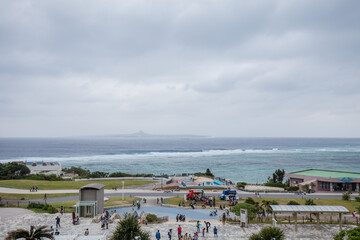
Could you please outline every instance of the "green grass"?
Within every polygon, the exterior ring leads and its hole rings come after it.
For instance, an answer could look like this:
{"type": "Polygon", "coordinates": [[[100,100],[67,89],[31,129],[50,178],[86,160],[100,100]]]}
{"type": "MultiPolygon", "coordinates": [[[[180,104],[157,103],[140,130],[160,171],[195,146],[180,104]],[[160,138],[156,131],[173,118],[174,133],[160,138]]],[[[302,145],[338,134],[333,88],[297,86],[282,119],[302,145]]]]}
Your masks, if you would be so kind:
{"type": "MultiPolygon", "coordinates": [[[[44,194],[20,194],[4,193],[0,193],[0,197],[4,199],[24,200],[42,199],[44,198],[44,194]]],[[[72,196],[76,196],[79,194],[77,193],[58,193],[54,194],[47,194],[47,198],[49,199],[50,198],[65,197],[72,196]]]]}
{"type": "MultiPolygon", "coordinates": [[[[29,189],[34,186],[38,186],[38,190],[55,190],[74,189],[78,189],[83,186],[87,184],[94,183],[100,183],[105,185],[105,189],[111,189],[115,187],[122,188],[122,181],[109,180],[93,181],[78,182],[74,181],[57,181],[35,180],[0,180],[0,187],[14,188],[17,189],[29,189]]],[[[152,181],[139,181],[136,180],[132,181],[125,181],[125,187],[143,185],[156,182],[152,181]]]]}

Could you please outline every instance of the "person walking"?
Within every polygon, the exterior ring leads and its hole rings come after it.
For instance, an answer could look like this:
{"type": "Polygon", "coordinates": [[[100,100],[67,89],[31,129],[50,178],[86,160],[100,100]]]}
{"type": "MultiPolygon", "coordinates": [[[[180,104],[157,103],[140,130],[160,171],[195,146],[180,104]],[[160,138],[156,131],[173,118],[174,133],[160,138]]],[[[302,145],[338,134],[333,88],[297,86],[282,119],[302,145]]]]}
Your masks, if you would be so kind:
{"type": "Polygon", "coordinates": [[[202,231],[202,237],[206,236],[205,235],[205,228],[203,228],[202,231]]]}
{"type": "Polygon", "coordinates": [[[159,240],[161,239],[161,236],[159,230],[156,232],[156,239],[159,240]]]}
{"type": "Polygon", "coordinates": [[[179,220],[179,214],[177,214],[176,218],[176,222],[180,221],[179,220]]]}
{"type": "Polygon", "coordinates": [[[171,240],[172,238],[171,229],[168,233],[168,239],[171,240]]]}
{"type": "Polygon", "coordinates": [[[214,237],[218,237],[218,233],[217,235],[218,232],[218,228],[217,230],[216,225],[213,230],[214,233],[214,237]]]}
{"type": "Polygon", "coordinates": [[[197,233],[200,233],[200,227],[201,225],[199,221],[197,221],[196,225],[197,229],[197,233]]]}
{"type": "Polygon", "coordinates": [[[211,225],[210,222],[206,222],[206,232],[209,233],[209,229],[211,225]]]}

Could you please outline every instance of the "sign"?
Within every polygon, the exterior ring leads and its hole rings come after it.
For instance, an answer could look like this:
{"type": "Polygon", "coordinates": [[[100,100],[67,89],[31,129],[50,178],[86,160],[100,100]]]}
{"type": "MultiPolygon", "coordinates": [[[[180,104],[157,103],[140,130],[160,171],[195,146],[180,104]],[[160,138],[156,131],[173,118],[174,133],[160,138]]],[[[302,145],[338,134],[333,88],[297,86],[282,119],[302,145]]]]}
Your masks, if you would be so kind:
{"type": "Polygon", "coordinates": [[[240,215],[241,227],[247,227],[248,219],[248,213],[247,209],[240,209],[240,215]]]}

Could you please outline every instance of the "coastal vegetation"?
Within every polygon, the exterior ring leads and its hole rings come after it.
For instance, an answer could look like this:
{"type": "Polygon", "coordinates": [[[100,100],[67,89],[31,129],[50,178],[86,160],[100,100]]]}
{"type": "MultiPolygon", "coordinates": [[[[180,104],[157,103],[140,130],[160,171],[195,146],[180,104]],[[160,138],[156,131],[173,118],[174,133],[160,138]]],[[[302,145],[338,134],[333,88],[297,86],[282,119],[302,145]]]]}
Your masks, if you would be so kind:
{"type": "Polygon", "coordinates": [[[213,178],[215,177],[214,175],[208,167],[205,172],[206,173],[199,172],[193,174],[196,176],[204,176],[213,178]]]}
{"type": "MultiPolygon", "coordinates": [[[[19,189],[29,189],[33,187],[33,186],[37,186],[39,190],[53,190],[74,189],[78,189],[83,186],[90,183],[96,183],[105,184],[105,189],[122,188],[122,181],[111,180],[87,181],[52,181],[40,180],[42,181],[36,180],[2,180],[0,183],[0,187],[14,188],[19,189]]],[[[124,181],[124,187],[132,186],[136,186],[148,184],[156,182],[154,181],[130,180],[124,181]]]]}
{"type": "Polygon", "coordinates": [[[268,181],[264,184],[267,186],[276,187],[287,187],[289,186],[289,182],[287,181],[284,183],[283,183],[285,175],[285,170],[283,169],[278,169],[272,174],[273,175],[268,177],[268,181]]]}
{"type": "Polygon", "coordinates": [[[356,227],[356,228],[349,230],[343,230],[339,232],[340,233],[335,236],[334,240],[343,240],[347,239],[348,240],[356,240],[360,239],[360,227],[356,227]]]}
{"type": "Polygon", "coordinates": [[[139,223],[136,218],[136,217],[130,214],[126,214],[124,218],[119,222],[111,238],[111,240],[124,240],[135,239],[135,237],[140,237],[141,240],[150,240],[150,236],[149,233],[142,230],[139,223]]]}
{"type": "Polygon", "coordinates": [[[23,239],[28,240],[45,239],[43,238],[50,239],[54,239],[54,237],[51,233],[50,228],[49,230],[47,226],[41,226],[36,228],[35,226],[31,225],[30,228],[30,230],[28,231],[24,229],[16,229],[18,230],[8,232],[8,236],[4,239],[7,240],[23,239]]]}
{"type": "Polygon", "coordinates": [[[29,174],[30,173],[30,169],[26,166],[15,162],[10,162],[8,163],[0,163],[0,180],[5,179],[14,179],[23,177],[29,174]]]}
{"type": "Polygon", "coordinates": [[[283,231],[283,230],[280,229],[275,227],[265,227],[261,229],[259,233],[254,233],[250,236],[249,240],[281,240],[285,239],[285,235],[283,231]]]}
{"type": "Polygon", "coordinates": [[[52,214],[56,213],[59,211],[56,208],[51,205],[47,204],[39,203],[29,203],[27,207],[27,208],[31,210],[36,209],[37,211],[35,212],[39,212],[40,209],[40,212],[44,212],[52,214]]]}
{"type": "Polygon", "coordinates": [[[152,177],[155,175],[151,174],[131,174],[120,172],[113,172],[113,173],[98,171],[91,172],[90,170],[84,169],[80,167],[75,167],[73,166],[69,168],[63,168],[62,171],[66,173],[70,173],[78,175],[79,178],[97,178],[116,177],[152,177]]]}

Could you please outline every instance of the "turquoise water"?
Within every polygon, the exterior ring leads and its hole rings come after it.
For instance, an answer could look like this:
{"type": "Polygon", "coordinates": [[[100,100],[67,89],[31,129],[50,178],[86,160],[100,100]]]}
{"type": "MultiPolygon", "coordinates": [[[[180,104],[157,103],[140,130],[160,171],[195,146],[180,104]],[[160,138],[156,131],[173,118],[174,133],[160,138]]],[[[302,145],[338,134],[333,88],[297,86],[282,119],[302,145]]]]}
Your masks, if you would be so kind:
{"type": "Polygon", "coordinates": [[[0,139],[0,160],[5,161],[21,160],[42,161],[59,161],[63,167],[80,166],[95,171],[138,173],[171,174],[201,172],[205,172],[206,168],[210,168],[215,175],[235,181],[256,182],[262,183],[278,168],[283,169],[287,172],[311,168],[350,171],[360,172],[360,139],[356,139],[272,138],[138,138],[125,138],[106,137],[102,138],[34,139],[0,139]]]}

